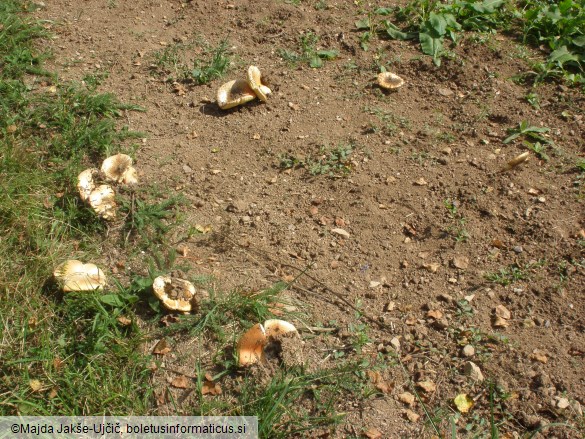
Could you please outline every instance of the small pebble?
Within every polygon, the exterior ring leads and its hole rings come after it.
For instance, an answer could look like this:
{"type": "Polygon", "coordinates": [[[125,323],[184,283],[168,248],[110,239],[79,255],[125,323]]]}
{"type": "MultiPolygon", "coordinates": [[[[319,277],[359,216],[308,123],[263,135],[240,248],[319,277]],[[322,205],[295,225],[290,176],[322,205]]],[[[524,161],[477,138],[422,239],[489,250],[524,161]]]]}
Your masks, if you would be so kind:
{"type": "Polygon", "coordinates": [[[472,357],[475,353],[475,348],[471,345],[467,344],[469,345],[467,345],[463,347],[462,352],[463,356],[468,357],[472,357]]]}
{"type": "Polygon", "coordinates": [[[514,246],[513,249],[514,252],[518,254],[522,253],[523,251],[523,247],[521,246],[514,246]]]}

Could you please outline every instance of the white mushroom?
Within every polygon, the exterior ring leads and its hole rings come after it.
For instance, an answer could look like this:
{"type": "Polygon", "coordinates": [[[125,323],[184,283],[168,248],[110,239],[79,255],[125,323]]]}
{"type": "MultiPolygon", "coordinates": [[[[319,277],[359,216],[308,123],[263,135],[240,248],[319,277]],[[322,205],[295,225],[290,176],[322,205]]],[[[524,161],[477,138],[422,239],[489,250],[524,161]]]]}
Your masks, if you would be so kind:
{"type": "Polygon", "coordinates": [[[116,154],[116,155],[106,158],[103,163],[101,169],[108,181],[112,181],[120,183],[131,184],[138,183],[136,170],[132,166],[133,161],[131,157],[125,154],[116,154]]]}
{"type": "Polygon", "coordinates": [[[266,102],[267,100],[267,95],[271,93],[271,89],[262,84],[262,76],[260,71],[258,67],[254,66],[249,66],[247,74],[247,80],[250,87],[261,101],[266,102]]]}
{"type": "Polygon", "coordinates": [[[239,80],[234,80],[224,84],[220,87],[217,93],[217,104],[222,109],[229,109],[246,103],[256,99],[256,95],[246,80],[238,79],[239,80]]]}
{"type": "Polygon", "coordinates": [[[383,72],[378,75],[377,80],[379,86],[385,89],[395,89],[401,87],[405,82],[402,78],[395,74],[390,72],[383,72]]]}
{"type": "Polygon", "coordinates": [[[84,202],[88,202],[91,192],[95,189],[95,185],[94,178],[99,172],[96,168],[91,168],[83,171],[78,175],[78,182],[77,187],[81,198],[84,202]]]}
{"type": "Polygon", "coordinates": [[[102,290],[106,283],[106,278],[102,270],[94,264],[90,263],[85,264],[77,260],[68,260],[58,266],[54,271],[54,277],[61,285],[63,292],[80,291],[85,291],[102,290]]]}
{"type": "Polygon", "coordinates": [[[108,185],[100,185],[90,193],[89,199],[88,201],[90,205],[94,210],[98,216],[106,220],[111,220],[115,218],[116,214],[116,209],[115,194],[113,189],[108,185]]]}
{"type": "Polygon", "coordinates": [[[167,309],[186,313],[192,311],[197,305],[196,289],[192,283],[186,280],[167,276],[160,276],[154,279],[153,288],[154,293],[167,309]]]}

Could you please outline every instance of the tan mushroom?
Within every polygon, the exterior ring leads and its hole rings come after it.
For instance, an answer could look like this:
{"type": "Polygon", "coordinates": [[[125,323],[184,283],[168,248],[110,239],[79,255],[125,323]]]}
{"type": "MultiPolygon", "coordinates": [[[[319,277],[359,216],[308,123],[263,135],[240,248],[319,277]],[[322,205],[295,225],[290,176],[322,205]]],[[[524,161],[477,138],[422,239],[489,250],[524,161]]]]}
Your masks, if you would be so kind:
{"type": "Polygon", "coordinates": [[[378,75],[377,80],[378,85],[383,88],[388,90],[393,89],[399,88],[403,85],[405,81],[399,76],[393,73],[389,72],[383,72],[378,75]]]}
{"type": "Polygon", "coordinates": [[[244,333],[240,339],[237,346],[239,363],[240,366],[246,366],[254,364],[264,359],[264,347],[267,341],[266,333],[262,324],[257,323],[244,333]]]}
{"type": "Polygon", "coordinates": [[[530,153],[531,152],[527,151],[517,156],[511,160],[507,163],[507,170],[510,170],[516,167],[522,163],[528,160],[530,153]]]}
{"type": "Polygon", "coordinates": [[[102,270],[94,264],[90,263],[85,264],[77,260],[67,260],[56,268],[53,273],[54,277],[61,285],[62,291],[66,292],[77,291],[85,291],[102,290],[106,283],[106,278],[102,270]]]}
{"type": "Polygon", "coordinates": [[[262,83],[262,76],[260,71],[258,67],[254,66],[249,66],[247,74],[247,80],[250,87],[261,101],[266,102],[267,100],[267,95],[271,93],[271,89],[262,83]]]}
{"type": "Polygon", "coordinates": [[[248,82],[242,79],[237,79],[224,84],[220,87],[217,93],[217,103],[220,108],[224,110],[239,106],[256,99],[256,95],[252,89],[248,84],[248,82]]]}
{"type": "Polygon", "coordinates": [[[278,338],[284,334],[293,333],[293,332],[298,334],[297,330],[294,325],[286,321],[282,320],[274,319],[266,320],[264,324],[265,333],[268,338],[278,338]]]}
{"type": "Polygon", "coordinates": [[[103,163],[101,169],[106,176],[106,180],[127,184],[135,184],[138,182],[136,170],[132,166],[133,161],[131,157],[125,154],[116,154],[116,155],[106,158],[103,163]]]}
{"type": "Polygon", "coordinates": [[[116,214],[116,203],[114,190],[108,185],[100,185],[90,193],[88,202],[98,216],[106,220],[111,220],[115,218],[116,214]]]}
{"type": "Polygon", "coordinates": [[[99,171],[95,168],[91,168],[83,171],[78,175],[78,182],[77,187],[81,198],[84,202],[88,202],[91,192],[95,189],[95,185],[94,178],[98,175],[99,171]]]}
{"type": "Polygon", "coordinates": [[[193,284],[187,280],[166,276],[160,276],[154,279],[153,286],[154,293],[167,309],[187,313],[197,308],[198,302],[196,295],[196,290],[193,284]]]}

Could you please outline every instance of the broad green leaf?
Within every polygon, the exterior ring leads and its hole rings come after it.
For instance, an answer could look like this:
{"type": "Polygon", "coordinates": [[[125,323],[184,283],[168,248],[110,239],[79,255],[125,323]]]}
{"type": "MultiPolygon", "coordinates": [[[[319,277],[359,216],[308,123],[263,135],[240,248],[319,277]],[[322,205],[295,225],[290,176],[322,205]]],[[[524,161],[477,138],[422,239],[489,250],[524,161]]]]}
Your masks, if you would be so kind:
{"type": "Polygon", "coordinates": [[[318,50],[316,53],[319,58],[327,60],[332,60],[338,57],[338,52],[335,50],[318,50]]]}
{"type": "Polygon", "coordinates": [[[355,23],[356,28],[359,30],[369,30],[370,28],[370,22],[369,18],[363,18],[365,19],[357,20],[355,23]]]}
{"type": "Polygon", "coordinates": [[[388,8],[382,8],[379,8],[374,11],[375,14],[384,16],[389,15],[392,13],[392,9],[388,8]]]}
{"type": "Polygon", "coordinates": [[[577,46],[580,47],[585,47],[585,35],[581,35],[573,39],[572,43],[577,46]]]}
{"type": "Polygon", "coordinates": [[[323,66],[323,62],[321,58],[317,55],[314,55],[311,59],[309,63],[310,67],[315,68],[319,68],[323,66]]]}
{"type": "Polygon", "coordinates": [[[393,39],[402,40],[407,40],[415,38],[417,34],[403,32],[400,29],[390,22],[386,20],[383,24],[389,37],[393,39]]]}
{"type": "Polygon", "coordinates": [[[441,63],[440,58],[443,49],[442,38],[436,38],[432,36],[425,32],[421,32],[419,35],[419,39],[423,53],[432,56],[434,61],[435,65],[440,66],[441,63]]]}
{"type": "Polygon", "coordinates": [[[550,63],[556,63],[561,67],[565,62],[572,61],[579,61],[579,58],[568,50],[566,46],[562,46],[551,53],[547,61],[550,63]]]}
{"type": "Polygon", "coordinates": [[[428,20],[425,24],[425,26],[429,25],[439,36],[443,36],[446,32],[447,25],[447,21],[445,18],[444,14],[438,14],[431,12],[428,20]]]}
{"type": "Polygon", "coordinates": [[[104,303],[105,304],[116,307],[123,307],[124,303],[121,299],[117,294],[105,294],[107,295],[100,296],[100,301],[104,303]]]}

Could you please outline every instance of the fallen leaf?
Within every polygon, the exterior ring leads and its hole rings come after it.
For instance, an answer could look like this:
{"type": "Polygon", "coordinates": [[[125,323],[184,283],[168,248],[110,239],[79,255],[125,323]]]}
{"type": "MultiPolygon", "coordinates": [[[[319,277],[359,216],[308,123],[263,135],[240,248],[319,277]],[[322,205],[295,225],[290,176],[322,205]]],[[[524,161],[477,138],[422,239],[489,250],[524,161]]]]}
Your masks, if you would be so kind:
{"type": "Polygon", "coordinates": [[[494,327],[499,328],[505,328],[509,326],[509,322],[505,319],[501,318],[503,317],[496,316],[493,320],[492,324],[493,324],[494,327]]]}
{"type": "Polygon", "coordinates": [[[503,305],[498,305],[495,309],[495,315],[503,319],[508,320],[511,318],[511,312],[503,305]]]}
{"type": "Polygon", "coordinates": [[[57,388],[58,387],[52,387],[48,395],[47,394],[48,399],[53,399],[58,395],[57,388]]]}
{"type": "Polygon", "coordinates": [[[423,390],[427,393],[431,393],[436,391],[436,385],[434,382],[430,381],[421,381],[417,383],[417,386],[423,390]]]}
{"type": "Polygon", "coordinates": [[[64,363],[64,361],[57,357],[53,359],[53,366],[57,371],[61,369],[63,367],[64,363]]]}
{"type": "Polygon", "coordinates": [[[411,410],[405,410],[405,412],[404,412],[406,416],[409,421],[414,423],[418,421],[420,417],[421,416],[411,410]]]}
{"type": "Polygon", "coordinates": [[[484,381],[484,377],[482,373],[480,368],[474,363],[470,361],[469,361],[465,363],[464,370],[464,374],[472,379],[473,381],[480,382],[484,381]]]}
{"type": "Polygon", "coordinates": [[[539,362],[545,364],[548,362],[548,359],[546,355],[541,351],[537,349],[535,349],[531,355],[530,357],[531,359],[539,362]]]}
{"type": "Polygon", "coordinates": [[[387,394],[391,393],[394,387],[394,382],[389,382],[384,379],[379,371],[367,371],[368,376],[376,388],[382,392],[382,393],[387,394]]]}
{"type": "Polygon", "coordinates": [[[409,224],[405,224],[404,227],[404,233],[410,236],[416,236],[417,232],[415,227],[409,224]]]}
{"type": "Polygon", "coordinates": [[[474,403],[473,399],[466,394],[458,394],[454,399],[454,403],[458,411],[462,413],[466,413],[473,407],[474,403]]]}
{"type": "Polygon", "coordinates": [[[123,326],[127,326],[131,325],[132,321],[132,320],[124,316],[121,316],[117,318],[117,321],[123,326]]]}
{"type": "Polygon", "coordinates": [[[159,391],[155,390],[154,393],[156,403],[159,407],[167,403],[168,401],[168,393],[166,388],[163,388],[163,389],[159,391]]]}
{"type": "Polygon", "coordinates": [[[42,387],[42,383],[37,379],[33,379],[29,381],[29,385],[33,392],[38,392],[42,387]]]}
{"type": "MultiPolygon", "coordinates": [[[[219,383],[215,383],[210,379],[208,379],[208,374],[206,374],[206,378],[202,386],[202,395],[210,394],[211,395],[221,395],[222,391],[221,387],[219,383]]],[[[209,378],[211,378],[210,375],[209,378]]]]}
{"type": "Polygon", "coordinates": [[[378,439],[382,438],[382,433],[377,429],[373,427],[370,427],[365,433],[364,431],[365,436],[369,439],[378,439]]]}
{"type": "Polygon", "coordinates": [[[170,382],[173,387],[185,389],[188,388],[189,384],[189,379],[185,376],[182,375],[175,378],[170,382]]]}
{"type": "Polygon", "coordinates": [[[180,320],[178,316],[173,314],[167,314],[160,319],[160,322],[166,327],[167,327],[179,321],[180,320]]]}
{"type": "Polygon", "coordinates": [[[427,313],[427,317],[433,318],[437,320],[441,319],[443,317],[443,313],[439,310],[429,310],[427,313]]]}
{"type": "Polygon", "coordinates": [[[335,228],[331,230],[331,233],[341,236],[345,238],[349,238],[350,236],[350,234],[345,230],[341,228],[335,228]]]}
{"type": "Polygon", "coordinates": [[[166,340],[167,339],[161,339],[155,346],[152,353],[160,355],[164,355],[168,353],[172,350],[171,347],[166,340]]]}
{"type": "Polygon", "coordinates": [[[467,257],[460,255],[455,255],[452,261],[454,267],[458,269],[463,270],[467,269],[467,268],[469,264],[469,260],[467,257]]]}
{"type": "Polygon", "coordinates": [[[415,402],[415,396],[409,392],[402,392],[398,397],[400,401],[409,406],[413,406],[415,402]]]}

